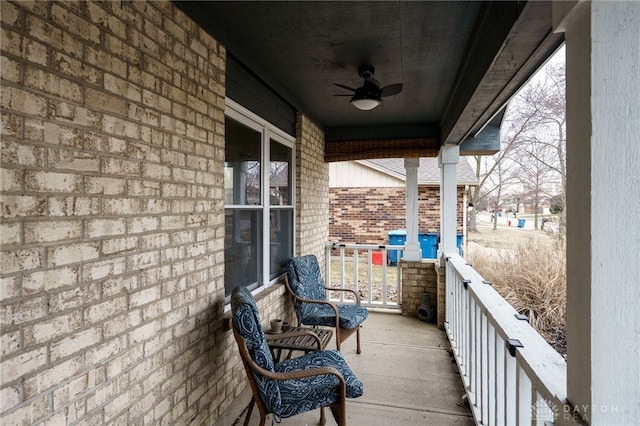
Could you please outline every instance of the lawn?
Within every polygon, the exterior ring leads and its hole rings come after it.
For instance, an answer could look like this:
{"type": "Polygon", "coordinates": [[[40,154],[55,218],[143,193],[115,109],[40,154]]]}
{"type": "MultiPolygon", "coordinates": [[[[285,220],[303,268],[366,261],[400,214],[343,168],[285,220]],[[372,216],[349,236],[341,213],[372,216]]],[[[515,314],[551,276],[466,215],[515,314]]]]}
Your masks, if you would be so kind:
{"type": "MultiPolygon", "coordinates": [[[[368,286],[369,278],[369,270],[367,262],[360,260],[358,267],[358,283],[357,288],[363,301],[383,301],[384,268],[380,265],[371,265],[371,281],[372,285],[371,294],[371,299],[369,299],[369,290],[368,286]]],[[[344,276],[340,268],[340,260],[336,259],[332,260],[331,267],[331,286],[337,287],[341,287],[342,278],[344,281],[344,288],[356,289],[355,280],[355,273],[352,258],[345,258],[344,276]]],[[[397,280],[397,274],[398,268],[388,264],[386,268],[387,298],[387,302],[398,303],[397,280]]],[[[333,299],[339,297],[339,292],[334,292],[330,295],[333,299]]]]}

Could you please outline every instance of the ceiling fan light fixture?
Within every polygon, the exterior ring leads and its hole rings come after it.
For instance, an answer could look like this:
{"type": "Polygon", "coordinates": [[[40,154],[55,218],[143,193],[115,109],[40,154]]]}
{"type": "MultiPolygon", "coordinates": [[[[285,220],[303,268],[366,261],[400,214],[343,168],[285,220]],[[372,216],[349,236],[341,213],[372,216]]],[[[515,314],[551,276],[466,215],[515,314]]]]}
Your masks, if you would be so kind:
{"type": "Polygon", "coordinates": [[[383,102],[379,99],[371,98],[352,98],[351,103],[353,105],[357,108],[364,111],[368,111],[373,109],[380,105],[383,102]]]}

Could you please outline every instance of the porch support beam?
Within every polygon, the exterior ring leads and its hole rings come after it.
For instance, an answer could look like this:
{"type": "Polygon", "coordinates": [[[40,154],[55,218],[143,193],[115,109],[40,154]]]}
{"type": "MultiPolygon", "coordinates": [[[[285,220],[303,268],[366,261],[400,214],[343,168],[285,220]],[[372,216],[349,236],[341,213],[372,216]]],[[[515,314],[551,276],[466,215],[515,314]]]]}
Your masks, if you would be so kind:
{"type": "Polygon", "coordinates": [[[457,251],[457,243],[456,239],[457,221],[457,166],[459,159],[459,146],[454,144],[451,144],[442,146],[439,156],[440,177],[440,233],[439,258],[441,258],[441,265],[444,265],[442,258],[443,253],[457,251]]]}
{"type": "Polygon", "coordinates": [[[639,69],[640,2],[580,2],[572,4],[557,1],[554,5],[554,22],[559,30],[565,30],[567,61],[567,320],[567,391],[570,409],[581,413],[591,425],[637,424],[640,417],[640,318],[638,312],[640,265],[639,261],[638,216],[640,209],[640,179],[637,171],[640,158],[640,147],[637,136],[640,132],[640,81],[637,77],[639,69]]]}
{"type": "Polygon", "coordinates": [[[418,217],[419,213],[418,208],[418,181],[417,172],[420,162],[419,158],[405,158],[404,163],[406,171],[406,239],[403,259],[407,261],[421,261],[421,251],[418,239],[418,217]]]}

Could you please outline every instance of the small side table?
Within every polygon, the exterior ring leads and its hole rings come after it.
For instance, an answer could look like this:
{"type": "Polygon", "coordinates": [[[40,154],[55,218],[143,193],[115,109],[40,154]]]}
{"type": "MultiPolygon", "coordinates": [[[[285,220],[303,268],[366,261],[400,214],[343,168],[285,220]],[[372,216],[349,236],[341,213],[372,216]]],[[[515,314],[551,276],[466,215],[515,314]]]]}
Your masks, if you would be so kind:
{"type": "Polygon", "coordinates": [[[282,350],[289,350],[286,360],[291,357],[292,351],[297,350],[306,353],[318,349],[316,339],[310,335],[303,335],[289,336],[300,331],[311,331],[319,338],[321,345],[321,349],[325,349],[332,336],[333,331],[328,329],[305,327],[291,327],[280,334],[267,334],[267,342],[276,363],[280,362],[281,354],[282,350]]]}

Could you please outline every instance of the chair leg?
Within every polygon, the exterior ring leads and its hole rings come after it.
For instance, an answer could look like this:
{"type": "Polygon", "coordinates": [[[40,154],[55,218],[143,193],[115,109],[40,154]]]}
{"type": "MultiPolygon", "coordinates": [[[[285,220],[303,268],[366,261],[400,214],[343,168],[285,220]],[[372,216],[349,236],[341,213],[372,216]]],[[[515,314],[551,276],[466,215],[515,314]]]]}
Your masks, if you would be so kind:
{"type": "Polygon", "coordinates": [[[324,407],[323,405],[320,409],[320,419],[319,424],[321,425],[325,425],[326,423],[326,419],[325,414],[324,407]]]}
{"type": "Polygon", "coordinates": [[[342,404],[337,403],[330,406],[334,419],[335,419],[338,426],[346,426],[346,407],[342,404]]]}
{"type": "Polygon", "coordinates": [[[357,354],[361,354],[360,336],[360,328],[358,325],[358,328],[356,332],[357,346],[357,354]]]}
{"type": "Polygon", "coordinates": [[[254,405],[255,402],[253,397],[252,397],[247,408],[247,412],[244,423],[244,426],[248,426],[251,416],[254,405]]]}

